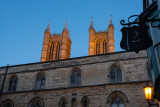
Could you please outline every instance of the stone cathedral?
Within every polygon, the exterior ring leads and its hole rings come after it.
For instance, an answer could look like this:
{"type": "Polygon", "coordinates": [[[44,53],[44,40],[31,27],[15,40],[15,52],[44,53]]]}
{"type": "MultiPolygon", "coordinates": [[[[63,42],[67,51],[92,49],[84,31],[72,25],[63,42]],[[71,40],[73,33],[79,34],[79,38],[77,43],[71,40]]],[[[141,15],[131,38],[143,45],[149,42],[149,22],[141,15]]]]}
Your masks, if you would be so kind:
{"type": "Polygon", "coordinates": [[[137,54],[134,52],[115,52],[114,39],[114,26],[111,17],[109,23],[107,26],[105,31],[96,31],[93,25],[93,21],[91,18],[91,23],[89,27],[89,37],[88,56],[72,58],[70,58],[72,41],[66,22],[65,26],[61,34],[51,34],[50,27],[50,21],[44,33],[44,39],[42,49],[41,59],[40,62],[0,67],[0,86],[1,90],[0,101],[0,107],[148,107],[143,90],[143,87],[148,83],[152,83],[148,75],[147,56],[146,51],[141,51],[137,54]]]}

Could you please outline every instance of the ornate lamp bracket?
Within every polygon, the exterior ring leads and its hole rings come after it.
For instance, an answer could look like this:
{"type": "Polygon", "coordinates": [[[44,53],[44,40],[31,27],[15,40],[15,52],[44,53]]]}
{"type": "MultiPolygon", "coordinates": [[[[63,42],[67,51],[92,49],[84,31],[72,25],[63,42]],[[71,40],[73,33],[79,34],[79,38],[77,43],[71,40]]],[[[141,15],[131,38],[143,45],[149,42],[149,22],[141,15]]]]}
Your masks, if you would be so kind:
{"type": "Polygon", "coordinates": [[[147,22],[151,22],[151,26],[155,28],[159,28],[160,30],[160,18],[156,18],[158,17],[160,12],[159,11],[157,15],[152,14],[148,17],[150,18],[148,19],[144,17],[140,17],[139,15],[133,15],[128,18],[128,22],[126,24],[125,20],[121,20],[120,23],[121,25],[125,26],[129,26],[129,27],[133,25],[142,25],[146,23],[147,22]],[[135,16],[135,20],[131,21],[129,20],[132,18],[134,18],[135,16]]]}

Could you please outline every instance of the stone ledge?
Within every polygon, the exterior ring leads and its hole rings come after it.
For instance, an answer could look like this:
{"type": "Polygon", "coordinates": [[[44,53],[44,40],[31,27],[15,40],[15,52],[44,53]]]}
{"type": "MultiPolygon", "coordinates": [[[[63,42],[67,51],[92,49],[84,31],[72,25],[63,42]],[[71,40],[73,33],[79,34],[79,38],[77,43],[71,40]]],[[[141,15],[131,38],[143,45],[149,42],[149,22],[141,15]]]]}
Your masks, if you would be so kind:
{"type": "Polygon", "coordinates": [[[58,90],[62,90],[66,89],[64,90],[68,89],[81,88],[85,88],[92,87],[101,86],[114,85],[128,84],[132,84],[141,83],[151,82],[151,80],[147,80],[143,81],[139,81],[127,82],[121,82],[113,83],[103,84],[93,85],[81,86],[67,87],[56,88],[50,89],[38,89],[40,90],[34,89],[32,90],[22,91],[8,92],[4,92],[1,94],[11,94],[18,93],[31,92],[44,91],[58,90]]]}

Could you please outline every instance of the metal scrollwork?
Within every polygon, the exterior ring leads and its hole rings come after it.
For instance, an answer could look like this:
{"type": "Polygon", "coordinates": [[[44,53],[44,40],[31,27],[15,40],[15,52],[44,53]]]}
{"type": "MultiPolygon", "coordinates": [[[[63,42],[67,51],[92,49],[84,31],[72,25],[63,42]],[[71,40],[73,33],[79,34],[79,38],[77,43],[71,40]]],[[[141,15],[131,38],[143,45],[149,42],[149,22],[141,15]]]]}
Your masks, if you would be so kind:
{"type": "Polygon", "coordinates": [[[125,22],[125,20],[121,20],[120,23],[121,25],[125,26],[129,26],[130,27],[132,25],[141,25],[146,23],[144,22],[151,22],[151,26],[155,28],[157,28],[157,26],[160,30],[160,18],[158,18],[159,16],[160,10],[156,15],[154,14],[150,14],[150,17],[148,19],[146,18],[139,17],[139,15],[133,15],[128,18],[128,23],[125,22]],[[136,18],[134,19],[136,20],[130,21],[130,19],[134,17],[138,17],[136,18]]]}
{"type": "Polygon", "coordinates": [[[121,25],[125,25],[123,26],[127,25],[130,26],[134,24],[139,24],[139,18],[137,18],[132,22],[129,20],[134,17],[138,17],[138,15],[133,15],[128,18],[128,23],[125,23],[125,20],[122,20],[120,21],[121,25]]]}

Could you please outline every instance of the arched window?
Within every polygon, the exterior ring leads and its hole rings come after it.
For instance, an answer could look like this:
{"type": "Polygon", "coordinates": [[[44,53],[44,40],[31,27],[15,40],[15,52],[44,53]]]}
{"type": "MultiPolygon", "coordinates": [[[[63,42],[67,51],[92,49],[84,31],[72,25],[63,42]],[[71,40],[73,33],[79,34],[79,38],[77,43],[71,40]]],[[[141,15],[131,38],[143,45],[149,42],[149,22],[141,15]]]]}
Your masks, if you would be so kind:
{"type": "Polygon", "coordinates": [[[100,44],[99,40],[97,40],[96,45],[96,54],[100,54],[100,44]]]}
{"type": "Polygon", "coordinates": [[[67,102],[65,98],[62,98],[60,101],[59,106],[62,107],[67,107],[67,102]]]}
{"type": "Polygon", "coordinates": [[[60,43],[58,42],[56,50],[56,59],[60,59],[60,43]]]}
{"type": "Polygon", "coordinates": [[[107,106],[112,107],[127,107],[127,103],[129,102],[127,96],[123,93],[119,91],[114,91],[116,92],[111,93],[108,98],[107,101],[108,106],[107,104],[107,106]]]}
{"type": "Polygon", "coordinates": [[[124,107],[124,103],[120,97],[116,96],[112,99],[112,104],[111,102],[112,107],[124,107]]]}
{"type": "Polygon", "coordinates": [[[11,77],[11,78],[9,82],[9,86],[8,91],[16,91],[16,89],[18,82],[18,78],[15,76],[11,77]]]}
{"type": "Polygon", "coordinates": [[[75,72],[74,70],[71,76],[71,86],[77,86],[81,85],[81,77],[80,70],[79,69],[75,69],[75,72]]]}
{"type": "Polygon", "coordinates": [[[3,100],[1,107],[14,107],[14,104],[12,100],[8,99],[4,101],[3,100]]]}
{"type": "Polygon", "coordinates": [[[107,53],[106,52],[106,47],[107,49],[106,42],[104,39],[103,44],[103,54],[107,53]]]}
{"type": "Polygon", "coordinates": [[[45,79],[46,81],[45,76],[44,74],[40,74],[37,79],[36,82],[36,89],[41,89],[45,87],[45,79]]]}
{"type": "Polygon", "coordinates": [[[49,55],[49,60],[53,60],[54,48],[54,44],[52,43],[50,47],[50,48],[49,52],[50,50],[49,55]]]}
{"type": "Polygon", "coordinates": [[[120,69],[118,69],[120,68],[115,65],[112,69],[110,73],[111,82],[121,82],[122,80],[122,73],[120,69]]]}
{"type": "Polygon", "coordinates": [[[44,107],[44,103],[42,99],[40,97],[36,97],[34,98],[29,102],[28,107],[44,107]]]}
{"type": "Polygon", "coordinates": [[[89,100],[87,96],[84,96],[81,101],[81,105],[83,106],[80,107],[89,107],[89,100]]]}

